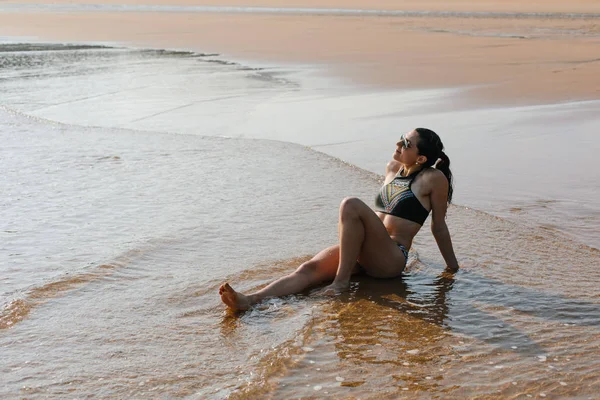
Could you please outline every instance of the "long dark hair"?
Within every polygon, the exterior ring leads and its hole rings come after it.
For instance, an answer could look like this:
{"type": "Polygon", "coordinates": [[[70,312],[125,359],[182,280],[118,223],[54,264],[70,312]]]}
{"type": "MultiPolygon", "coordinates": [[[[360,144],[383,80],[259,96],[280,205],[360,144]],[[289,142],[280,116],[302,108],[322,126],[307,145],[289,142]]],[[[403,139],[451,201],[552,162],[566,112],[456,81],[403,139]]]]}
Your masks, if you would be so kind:
{"type": "Polygon", "coordinates": [[[444,173],[449,182],[448,197],[448,203],[451,203],[453,191],[453,183],[452,174],[450,170],[450,160],[443,150],[444,146],[439,136],[434,131],[424,128],[416,128],[415,130],[419,135],[419,140],[417,144],[417,148],[420,155],[427,157],[427,161],[424,163],[423,168],[434,166],[437,162],[436,168],[444,173]]]}

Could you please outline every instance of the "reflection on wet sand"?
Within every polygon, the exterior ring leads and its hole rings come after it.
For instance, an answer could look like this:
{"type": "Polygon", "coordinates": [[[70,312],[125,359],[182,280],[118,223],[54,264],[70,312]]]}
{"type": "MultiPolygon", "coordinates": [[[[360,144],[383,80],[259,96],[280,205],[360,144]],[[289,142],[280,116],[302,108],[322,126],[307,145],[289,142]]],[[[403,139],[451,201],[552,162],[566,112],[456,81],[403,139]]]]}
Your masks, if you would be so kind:
{"type": "MultiPolygon", "coordinates": [[[[278,397],[299,395],[298,388],[306,388],[305,396],[319,394],[318,398],[357,396],[369,398],[371,391],[377,391],[378,397],[392,398],[409,393],[413,396],[425,398],[434,394],[458,398],[494,389],[498,397],[515,393],[537,393],[541,390],[568,393],[566,373],[576,356],[568,353],[575,352],[580,363],[587,365],[594,361],[572,345],[582,334],[597,344],[600,337],[599,329],[573,330],[575,326],[600,327],[600,312],[596,304],[567,298],[500,282],[468,271],[460,271],[456,274],[432,274],[427,271],[418,271],[393,280],[383,280],[360,276],[353,281],[350,292],[331,300],[304,298],[298,302],[316,302],[318,306],[313,307],[313,322],[301,342],[288,343],[289,359],[286,368],[271,371],[267,362],[263,363],[265,371],[260,380],[235,395],[241,398],[250,398],[255,394],[268,392],[278,397]]],[[[286,300],[298,303],[297,296],[286,300]]]]}

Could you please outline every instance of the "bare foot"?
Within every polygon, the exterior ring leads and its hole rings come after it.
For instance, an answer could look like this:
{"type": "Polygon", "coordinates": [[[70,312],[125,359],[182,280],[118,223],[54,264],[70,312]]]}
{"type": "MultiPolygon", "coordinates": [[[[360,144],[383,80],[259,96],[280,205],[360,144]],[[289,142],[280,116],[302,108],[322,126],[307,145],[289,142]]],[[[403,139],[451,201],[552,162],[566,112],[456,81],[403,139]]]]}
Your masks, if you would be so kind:
{"type": "Polygon", "coordinates": [[[348,281],[347,283],[333,283],[320,290],[316,293],[317,295],[330,296],[334,296],[339,294],[348,290],[350,285],[348,281]]]}
{"type": "Polygon", "coordinates": [[[242,294],[237,292],[227,283],[224,284],[219,287],[219,293],[223,302],[230,308],[237,311],[247,310],[251,305],[250,299],[246,296],[242,294]]]}

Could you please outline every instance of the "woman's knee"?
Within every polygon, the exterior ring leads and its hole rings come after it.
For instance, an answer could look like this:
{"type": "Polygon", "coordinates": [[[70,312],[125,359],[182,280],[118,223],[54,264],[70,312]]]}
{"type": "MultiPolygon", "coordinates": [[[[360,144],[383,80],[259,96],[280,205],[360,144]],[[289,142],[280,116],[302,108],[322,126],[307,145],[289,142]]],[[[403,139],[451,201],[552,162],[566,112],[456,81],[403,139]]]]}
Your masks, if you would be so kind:
{"type": "Polygon", "coordinates": [[[361,200],[355,197],[348,197],[343,199],[340,205],[340,218],[344,219],[349,218],[355,218],[359,216],[359,213],[364,204],[361,200]]]}
{"type": "Polygon", "coordinates": [[[318,262],[311,260],[300,265],[294,273],[296,275],[313,283],[317,283],[327,279],[326,274],[322,269],[318,262]]]}
{"type": "Polygon", "coordinates": [[[305,262],[298,267],[295,272],[296,274],[305,275],[309,276],[316,275],[318,271],[318,264],[311,260],[306,262],[305,262]]]}

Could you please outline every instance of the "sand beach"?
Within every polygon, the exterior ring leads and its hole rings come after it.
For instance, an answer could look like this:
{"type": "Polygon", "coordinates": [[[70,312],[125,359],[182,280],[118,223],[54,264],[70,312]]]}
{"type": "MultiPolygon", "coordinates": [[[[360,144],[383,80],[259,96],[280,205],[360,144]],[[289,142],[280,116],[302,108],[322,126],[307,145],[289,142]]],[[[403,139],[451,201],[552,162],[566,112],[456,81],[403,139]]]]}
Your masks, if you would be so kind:
{"type": "Polygon", "coordinates": [[[561,1],[355,0],[277,0],[17,1],[0,1],[0,123],[2,184],[0,266],[0,398],[231,398],[456,399],[597,398],[600,336],[600,175],[594,167],[600,146],[600,3],[592,0],[561,1]],[[339,200],[352,195],[371,202],[399,135],[417,126],[434,128],[445,142],[455,178],[455,199],[447,217],[461,270],[449,277],[426,221],[411,250],[403,278],[387,281],[358,277],[348,294],[329,300],[303,294],[263,302],[242,315],[229,313],[217,297],[218,286],[227,280],[243,291],[255,290],[289,271],[335,240],[339,200]]]}

